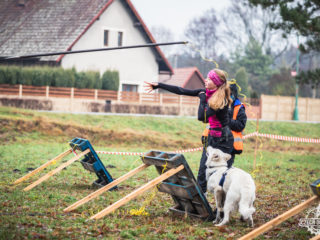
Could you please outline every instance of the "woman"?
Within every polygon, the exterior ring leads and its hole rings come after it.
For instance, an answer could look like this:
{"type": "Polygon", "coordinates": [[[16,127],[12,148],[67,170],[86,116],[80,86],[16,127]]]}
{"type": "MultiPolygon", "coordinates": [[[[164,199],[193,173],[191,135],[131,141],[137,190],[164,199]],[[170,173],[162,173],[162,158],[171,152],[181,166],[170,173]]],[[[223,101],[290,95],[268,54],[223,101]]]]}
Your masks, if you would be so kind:
{"type": "Polygon", "coordinates": [[[204,193],[207,191],[207,185],[205,173],[206,171],[206,166],[205,164],[207,159],[206,150],[207,145],[217,148],[226,153],[231,154],[233,147],[233,136],[230,130],[229,125],[228,108],[231,104],[232,100],[230,97],[230,89],[228,85],[224,71],[218,69],[214,69],[209,72],[205,82],[205,89],[200,89],[192,90],[166,84],[162,83],[152,83],[146,82],[145,89],[150,92],[153,90],[160,88],[179,95],[198,96],[200,99],[200,104],[198,110],[198,120],[199,120],[205,123],[209,123],[208,136],[205,136],[205,142],[201,159],[197,180],[204,193]]]}

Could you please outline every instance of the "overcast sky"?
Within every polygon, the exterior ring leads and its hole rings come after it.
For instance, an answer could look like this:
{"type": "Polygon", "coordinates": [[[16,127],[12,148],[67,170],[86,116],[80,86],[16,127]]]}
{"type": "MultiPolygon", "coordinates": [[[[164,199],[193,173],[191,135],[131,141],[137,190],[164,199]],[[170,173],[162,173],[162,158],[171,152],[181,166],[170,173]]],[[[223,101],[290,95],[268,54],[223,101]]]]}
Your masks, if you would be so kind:
{"type": "Polygon", "coordinates": [[[138,12],[149,29],[153,26],[163,26],[170,29],[175,36],[176,40],[185,40],[182,35],[189,21],[196,17],[201,15],[207,10],[213,8],[217,11],[221,11],[229,5],[229,0],[131,0],[138,12]]]}

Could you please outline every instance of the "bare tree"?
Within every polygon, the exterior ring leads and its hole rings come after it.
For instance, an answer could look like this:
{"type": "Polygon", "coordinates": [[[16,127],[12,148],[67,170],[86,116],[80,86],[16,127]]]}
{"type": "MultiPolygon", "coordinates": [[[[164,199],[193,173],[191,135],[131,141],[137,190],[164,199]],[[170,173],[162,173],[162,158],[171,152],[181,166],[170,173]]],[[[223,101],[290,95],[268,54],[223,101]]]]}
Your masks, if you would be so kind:
{"type": "Polygon", "coordinates": [[[265,53],[269,54],[276,57],[286,50],[289,44],[288,40],[282,38],[282,30],[273,30],[269,28],[269,23],[279,18],[279,14],[270,10],[263,9],[260,7],[250,7],[247,0],[236,1],[234,0],[229,8],[222,12],[219,16],[219,45],[221,47],[229,46],[234,49],[241,48],[247,44],[251,38],[260,43],[265,53]]]}
{"type": "MultiPolygon", "coordinates": [[[[151,32],[156,41],[156,42],[161,43],[174,41],[174,35],[171,30],[163,26],[152,26],[150,29],[151,32]]],[[[166,57],[168,57],[172,54],[174,50],[174,46],[163,46],[165,47],[160,47],[166,57]]]]}
{"type": "MultiPolygon", "coordinates": [[[[185,31],[185,35],[187,38],[187,40],[191,42],[191,46],[193,46],[197,49],[200,50],[204,57],[209,58],[213,58],[217,55],[216,51],[217,35],[218,20],[216,16],[216,13],[214,9],[211,9],[206,11],[203,15],[190,21],[189,25],[185,31]]],[[[197,53],[194,50],[193,53],[197,53]]]]}

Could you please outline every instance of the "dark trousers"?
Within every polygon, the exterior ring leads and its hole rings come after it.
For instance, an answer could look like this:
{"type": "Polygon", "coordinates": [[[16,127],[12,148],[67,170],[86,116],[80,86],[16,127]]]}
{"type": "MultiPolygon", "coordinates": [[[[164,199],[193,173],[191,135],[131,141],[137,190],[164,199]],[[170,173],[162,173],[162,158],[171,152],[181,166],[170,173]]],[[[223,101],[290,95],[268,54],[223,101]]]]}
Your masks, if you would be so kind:
{"type": "MultiPolygon", "coordinates": [[[[197,181],[201,188],[204,193],[207,191],[206,171],[206,164],[207,158],[206,153],[206,149],[204,146],[200,162],[199,170],[198,172],[197,181]]],[[[231,154],[231,158],[227,161],[228,167],[229,168],[233,165],[235,156],[235,154],[231,154]]]]}

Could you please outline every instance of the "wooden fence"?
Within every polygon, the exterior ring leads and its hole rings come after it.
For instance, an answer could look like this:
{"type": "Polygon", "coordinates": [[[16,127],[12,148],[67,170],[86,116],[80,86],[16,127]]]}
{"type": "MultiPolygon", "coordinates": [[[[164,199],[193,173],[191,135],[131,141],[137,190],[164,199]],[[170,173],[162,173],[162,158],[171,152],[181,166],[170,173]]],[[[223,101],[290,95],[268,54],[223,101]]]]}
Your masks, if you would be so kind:
{"type": "Polygon", "coordinates": [[[171,94],[146,93],[128,92],[120,92],[108,90],[86,89],[68,88],[60,87],[38,86],[18,85],[14,85],[2,84],[0,87],[0,94],[5,95],[15,95],[21,98],[26,96],[31,97],[60,98],[83,99],[111,101],[123,102],[128,103],[151,104],[161,104],[195,105],[199,105],[199,99],[194,97],[186,96],[182,96],[171,94]]]}
{"type": "MultiPolygon", "coordinates": [[[[46,99],[53,98],[57,100],[61,99],[75,99],[82,100],[80,99],[97,101],[99,100],[125,104],[136,104],[168,106],[177,106],[180,108],[178,109],[191,107],[192,108],[197,107],[199,103],[199,99],[197,97],[183,96],[172,94],[154,93],[150,94],[146,93],[128,92],[120,92],[107,90],[87,89],[41,86],[17,85],[2,84],[0,87],[0,95],[11,95],[19,97],[17,98],[30,97],[38,97],[46,99]]],[[[247,107],[246,106],[248,118],[256,118],[261,116],[260,101],[259,99],[246,99],[247,107]]]]}
{"type": "MultiPolygon", "coordinates": [[[[295,97],[273,96],[261,95],[261,118],[268,120],[292,120],[295,106],[295,97]]],[[[303,98],[299,97],[298,100],[298,113],[300,121],[320,121],[320,99],[307,98],[303,98]]]]}

